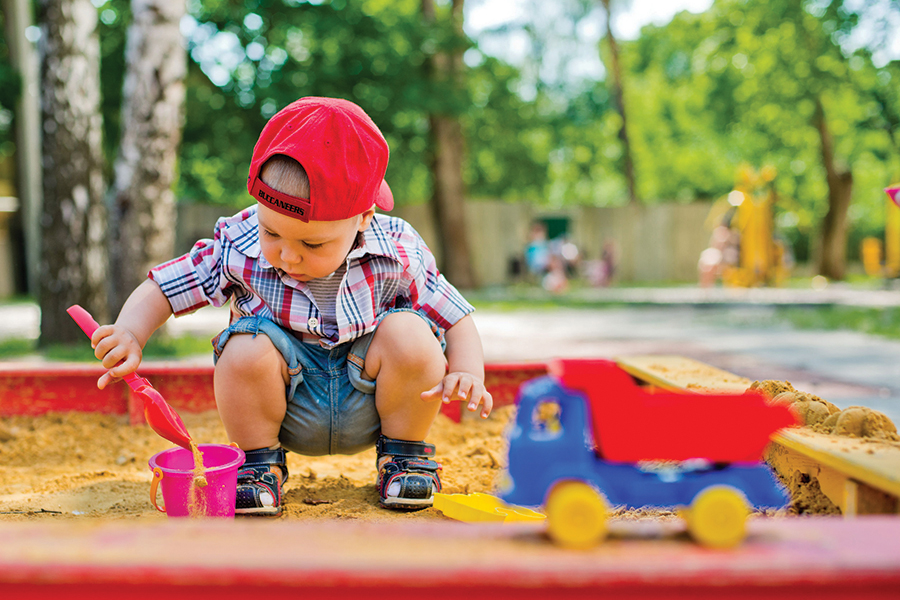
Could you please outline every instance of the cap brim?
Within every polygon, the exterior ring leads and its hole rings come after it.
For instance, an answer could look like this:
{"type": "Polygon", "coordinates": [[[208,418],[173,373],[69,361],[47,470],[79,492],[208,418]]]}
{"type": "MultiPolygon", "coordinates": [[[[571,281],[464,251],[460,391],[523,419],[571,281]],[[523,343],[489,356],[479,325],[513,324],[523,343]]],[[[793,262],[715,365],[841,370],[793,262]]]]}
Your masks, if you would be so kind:
{"type": "Polygon", "coordinates": [[[390,211],[394,205],[394,201],[392,192],[385,180],[383,180],[379,189],[375,204],[379,208],[386,211],[390,211]]]}

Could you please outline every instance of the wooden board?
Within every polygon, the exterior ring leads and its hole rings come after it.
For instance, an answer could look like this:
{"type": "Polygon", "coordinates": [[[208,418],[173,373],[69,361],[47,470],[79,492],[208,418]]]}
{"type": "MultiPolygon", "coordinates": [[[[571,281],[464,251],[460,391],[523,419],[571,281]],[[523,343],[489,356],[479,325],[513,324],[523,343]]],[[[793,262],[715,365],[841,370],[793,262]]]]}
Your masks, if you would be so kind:
{"type": "Polygon", "coordinates": [[[900,498],[900,443],[884,442],[878,440],[841,437],[823,434],[804,428],[787,430],[776,435],[775,442],[831,468],[838,470],[855,480],[900,498]]]}
{"type": "Polygon", "coordinates": [[[621,368],[639,380],[668,390],[679,391],[686,390],[699,392],[708,391],[739,393],[745,391],[753,381],[686,357],[674,355],[643,355],[619,357],[614,359],[621,368]]]}
{"type": "Polygon", "coordinates": [[[338,521],[288,522],[262,519],[216,520],[150,520],[142,522],[8,523],[0,526],[0,586],[4,598],[55,598],[201,600],[255,597],[348,598],[425,596],[431,600],[473,600],[624,597],[632,598],[754,598],[779,599],[896,598],[900,585],[900,519],[893,517],[863,517],[853,520],[818,518],[753,518],[748,524],[748,536],[743,545],[730,551],[710,551],[689,541],[681,522],[611,520],[611,538],[589,551],[570,551],[553,546],[538,527],[497,524],[473,525],[449,521],[373,523],[338,521]]]}

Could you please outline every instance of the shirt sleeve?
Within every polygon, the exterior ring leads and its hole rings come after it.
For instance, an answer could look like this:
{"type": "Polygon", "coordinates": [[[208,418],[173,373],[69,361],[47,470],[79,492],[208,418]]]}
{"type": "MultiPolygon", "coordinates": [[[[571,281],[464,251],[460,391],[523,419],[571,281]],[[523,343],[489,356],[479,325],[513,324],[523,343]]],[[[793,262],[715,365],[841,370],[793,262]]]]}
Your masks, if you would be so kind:
{"type": "Polygon", "coordinates": [[[223,258],[229,250],[229,240],[223,235],[225,220],[221,218],[217,224],[213,239],[204,239],[197,242],[189,252],[175,259],[157,266],[150,270],[149,277],[157,283],[168,300],[176,317],[187,314],[208,305],[223,306],[229,301],[232,292],[231,284],[223,274],[223,258]]]}
{"type": "Polygon", "coordinates": [[[411,254],[410,269],[412,280],[410,288],[410,299],[415,309],[423,311],[442,328],[448,329],[461,319],[476,310],[450,282],[438,270],[435,258],[425,243],[410,226],[408,234],[414,236],[418,242],[410,247],[411,254]]]}

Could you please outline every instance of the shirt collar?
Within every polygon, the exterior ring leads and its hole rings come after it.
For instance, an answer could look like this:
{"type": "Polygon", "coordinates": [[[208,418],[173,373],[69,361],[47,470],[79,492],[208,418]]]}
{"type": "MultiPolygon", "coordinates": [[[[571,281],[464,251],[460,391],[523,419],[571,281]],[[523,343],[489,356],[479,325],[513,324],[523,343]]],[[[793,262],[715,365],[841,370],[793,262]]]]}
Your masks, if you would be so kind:
{"type": "Polygon", "coordinates": [[[348,259],[359,258],[367,254],[383,256],[394,260],[399,263],[403,263],[396,246],[384,226],[381,220],[389,218],[376,214],[371,221],[368,228],[362,232],[360,243],[349,252],[348,259]]]}
{"type": "MultiPolygon", "coordinates": [[[[267,269],[273,268],[262,254],[259,239],[259,227],[257,211],[255,205],[242,213],[247,215],[232,226],[225,229],[224,234],[234,245],[237,250],[248,257],[257,259],[260,267],[267,269]]],[[[360,258],[367,254],[383,256],[402,264],[401,256],[381,220],[389,218],[376,213],[368,227],[359,238],[358,244],[348,253],[348,259],[360,258]]]]}

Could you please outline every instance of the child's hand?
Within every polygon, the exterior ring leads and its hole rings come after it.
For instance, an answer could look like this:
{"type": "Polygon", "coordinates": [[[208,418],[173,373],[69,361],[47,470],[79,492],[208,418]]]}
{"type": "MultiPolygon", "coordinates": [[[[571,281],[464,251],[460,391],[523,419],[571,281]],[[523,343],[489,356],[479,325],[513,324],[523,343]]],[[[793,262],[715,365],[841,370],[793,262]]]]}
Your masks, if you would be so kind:
{"type": "Polygon", "coordinates": [[[422,393],[421,398],[426,401],[432,401],[440,398],[445,405],[454,399],[460,401],[468,400],[467,409],[473,412],[481,405],[483,406],[480,416],[484,418],[488,417],[493,407],[493,400],[491,395],[486,389],[482,380],[468,373],[462,372],[451,372],[444,376],[441,382],[433,388],[422,393]]]}
{"type": "Polygon", "coordinates": [[[106,325],[98,328],[94,333],[91,339],[91,344],[95,351],[95,355],[108,370],[98,381],[98,388],[103,389],[110,383],[117,381],[136,370],[142,360],[142,347],[133,333],[120,325],[106,325]]]}

